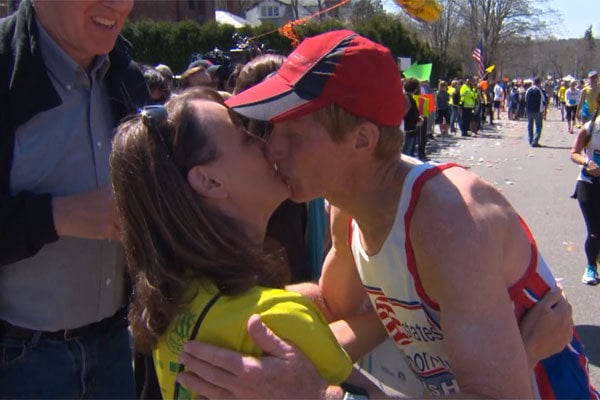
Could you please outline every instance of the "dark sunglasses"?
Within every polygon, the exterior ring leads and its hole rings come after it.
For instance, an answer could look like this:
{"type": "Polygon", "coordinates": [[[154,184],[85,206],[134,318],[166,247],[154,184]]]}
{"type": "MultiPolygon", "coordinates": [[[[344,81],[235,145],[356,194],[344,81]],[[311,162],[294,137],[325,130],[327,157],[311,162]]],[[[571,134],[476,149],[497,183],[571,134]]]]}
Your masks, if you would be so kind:
{"type": "Polygon", "coordinates": [[[163,146],[165,151],[166,157],[172,162],[175,167],[185,179],[188,171],[182,161],[175,158],[174,145],[172,140],[166,140],[162,133],[171,131],[164,126],[168,124],[168,111],[164,105],[149,105],[141,109],[140,113],[143,124],[148,128],[149,132],[157,138],[163,146]]]}
{"type": "Polygon", "coordinates": [[[148,105],[140,110],[140,114],[145,125],[150,128],[154,129],[165,123],[168,119],[168,113],[164,105],[148,105]]]}
{"type": "Polygon", "coordinates": [[[161,132],[161,126],[167,123],[168,119],[168,113],[166,109],[163,105],[148,105],[141,109],[140,113],[143,124],[155,135],[164,146],[168,156],[172,158],[172,148],[168,145],[161,132]]]}

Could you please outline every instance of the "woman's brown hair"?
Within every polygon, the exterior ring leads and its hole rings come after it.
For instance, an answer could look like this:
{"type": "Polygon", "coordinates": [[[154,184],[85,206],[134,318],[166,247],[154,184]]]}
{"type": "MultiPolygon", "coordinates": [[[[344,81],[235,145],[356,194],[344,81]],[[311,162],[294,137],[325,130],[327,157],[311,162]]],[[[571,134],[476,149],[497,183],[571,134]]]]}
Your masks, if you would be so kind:
{"type": "Polygon", "coordinates": [[[187,182],[187,173],[193,166],[209,163],[218,157],[217,149],[207,132],[208,127],[203,125],[195,115],[192,103],[197,100],[208,100],[224,104],[218,92],[205,88],[193,88],[172,97],[166,104],[166,120],[150,124],[141,116],[136,116],[120,125],[115,136],[110,161],[112,182],[122,225],[123,243],[133,284],[133,292],[129,315],[131,329],[136,347],[143,352],[151,351],[181,305],[192,299],[182,297],[187,284],[194,279],[210,279],[222,293],[232,295],[241,293],[255,285],[281,287],[286,280],[285,270],[280,268],[260,250],[250,245],[250,238],[244,237],[238,223],[225,216],[195,193],[187,182]]]}

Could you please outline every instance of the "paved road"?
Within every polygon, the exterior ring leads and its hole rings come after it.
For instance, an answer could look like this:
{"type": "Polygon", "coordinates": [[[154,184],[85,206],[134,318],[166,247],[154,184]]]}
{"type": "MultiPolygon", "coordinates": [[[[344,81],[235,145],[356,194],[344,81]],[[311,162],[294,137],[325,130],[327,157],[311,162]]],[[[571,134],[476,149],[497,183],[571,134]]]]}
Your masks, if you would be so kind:
{"type": "Polygon", "coordinates": [[[583,246],[586,234],[583,220],[576,200],[570,198],[575,186],[575,182],[579,168],[569,160],[570,148],[576,135],[567,134],[566,122],[562,122],[559,111],[551,107],[544,125],[540,142],[544,147],[531,149],[527,140],[527,121],[508,121],[504,112],[493,128],[480,131],[481,137],[468,138],[456,137],[444,139],[438,137],[428,145],[428,156],[434,160],[444,162],[453,161],[468,167],[500,190],[527,222],[535,237],[542,253],[557,278],[562,278],[561,282],[574,309],[574,320],[589,357],[592,382],[600,388],[600,285],[594,287],[585,285],[580,281],[586,261],[583,246]]]}

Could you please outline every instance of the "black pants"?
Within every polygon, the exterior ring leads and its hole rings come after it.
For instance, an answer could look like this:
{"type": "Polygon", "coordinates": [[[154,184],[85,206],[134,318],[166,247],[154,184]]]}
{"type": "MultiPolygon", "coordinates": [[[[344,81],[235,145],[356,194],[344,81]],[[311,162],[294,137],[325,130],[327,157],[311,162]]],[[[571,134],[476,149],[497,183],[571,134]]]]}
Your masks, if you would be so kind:
{"type": "Polygon", "coordinates": [[[466,135],[468,130],[470,129],[470,124],[473,114],[473,108],[462,108],[462,122],[461,131],[462,135],[466,135]]]}
{"type": "Polygon", "coordinates": [[[162,396],[152,356],[135,352],[134,358],[136,386],[137,398],[141,400],[157,400],[162,399],[162,396]]]}
{"type": "Polygon", "coordinates": [[[425,150],[427,141],[427,131],[428,117],[423,117],[423,122],[417,132],[418,158],[422,160],[426,158],[425,150]]]}
{"type": "Polygon", "coordinates": [[[587,237],[585,243],[585,251],[588,265],[594,266],[600,250],[600,179],[599,182],[592,184],[581,181],[577,181],[576,191],[576,195],[587,229],[587,237]]]}

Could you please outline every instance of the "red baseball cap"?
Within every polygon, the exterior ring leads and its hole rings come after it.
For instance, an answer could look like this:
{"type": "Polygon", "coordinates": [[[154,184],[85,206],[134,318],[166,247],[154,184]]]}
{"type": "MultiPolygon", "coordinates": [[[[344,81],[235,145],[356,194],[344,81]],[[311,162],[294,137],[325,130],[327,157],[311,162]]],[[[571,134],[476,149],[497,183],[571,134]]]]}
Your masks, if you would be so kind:
{"type": "Polygon", "coordinates": [[[279,122],[303,116],[326,106],[334,104],[355,115],[384,126],[399,126],[403,120],[406,104],[400,73],[396,63],[388,48],[348,30],[336,30],[305,39],[286,59],[277,73],[258,84],[228,99],[225,103],[235,111],[248,118],[274,122],[279,122]]]}

